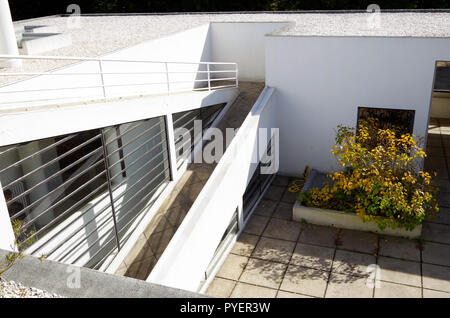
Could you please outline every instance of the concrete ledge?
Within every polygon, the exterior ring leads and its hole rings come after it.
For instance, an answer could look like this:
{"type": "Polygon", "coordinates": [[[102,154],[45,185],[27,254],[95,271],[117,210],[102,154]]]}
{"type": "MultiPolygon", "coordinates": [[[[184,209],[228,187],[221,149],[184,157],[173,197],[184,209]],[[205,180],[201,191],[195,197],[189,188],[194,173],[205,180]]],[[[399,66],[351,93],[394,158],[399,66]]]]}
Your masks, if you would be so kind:
{"type": "MultiPolygon", "coordinates": [[[[14,281],[22,284],[26,286],[36,288],[65,297],[75,298],[187,298],[199,298],[208,296],[173,288],[163,286],[139,280],[121,276],[109,274],[86,268],[72,266],[48,260],[40,260],[30,256],[25,256],[23,259],[19,260],[9,269],[4,274],[5,279],[14,281]],[[78,272],[79,273],[79,288],[70,287],[76,285],[78,272]]],[[[0,250],[0,258],[2,262],[7,251],[0,250]]]]}
{"type": "Polygon", "coordinates": [[[25,55],[33,55],[68,46],[72,45],[72,40],[70,34],[62,33],[39,33],[24,33],[22,36],[22,50],[25,55]]]}
{"type": "MultiPolygon", "coordinates": [[[[421,235],[422,225],[416,227],[414,230],[410,231],[400,228],[396,229],[387,228],[383,231],[380,230],[374,222],[364,222],[358,215],[339,211],[302,206],[299,201],[296,201],[293,207],[293,220],[300,222],[303,220],[309,223],[318,225],[329,226],[346,229],[372,232],[394,236],[413,238],[419,237],[421,235]]],[[[319,187],[324,181],[325,174],[312,170],[310,175],[301,192],[303,192],[315,187],[319,187]]]]}
{"type": "Polygon", "coordinates": [[[36,33],[57,33],[57,29],[55,26],[39,25],[28,25],[23,27],[25,32],[36,33]]]}

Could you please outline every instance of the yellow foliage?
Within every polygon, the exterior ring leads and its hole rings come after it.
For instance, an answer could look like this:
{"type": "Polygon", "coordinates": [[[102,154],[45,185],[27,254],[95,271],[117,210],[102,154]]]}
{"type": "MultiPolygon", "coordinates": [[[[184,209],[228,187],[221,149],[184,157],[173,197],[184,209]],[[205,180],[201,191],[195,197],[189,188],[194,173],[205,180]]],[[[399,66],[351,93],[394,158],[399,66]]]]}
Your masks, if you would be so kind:
{"type": "Polygon", "coordinates": [[[394,129],[383,129],[377,119],[372,118],[362,122],[356,132],[351,128],[339,126],[335,144],[331,150],[337,159],[338,165],[344,168],[340,171],[333,172],[328,175],[330,182],[320,189],[312,189],[302,196],[303,203],[309,206],[340,210],[356,213],[364,219],[377,222],[378,226],[383,229],[387,226],[412,229],[423,221],[426,216],[437,212],[436,194],[437,188],[431,181],[431,175],[427,172],[418,169],[422,159],[426,157],[426,153],[420,148],[419,144],[423,139],[414,135],[406,134],[399,135],[394,129]]]}

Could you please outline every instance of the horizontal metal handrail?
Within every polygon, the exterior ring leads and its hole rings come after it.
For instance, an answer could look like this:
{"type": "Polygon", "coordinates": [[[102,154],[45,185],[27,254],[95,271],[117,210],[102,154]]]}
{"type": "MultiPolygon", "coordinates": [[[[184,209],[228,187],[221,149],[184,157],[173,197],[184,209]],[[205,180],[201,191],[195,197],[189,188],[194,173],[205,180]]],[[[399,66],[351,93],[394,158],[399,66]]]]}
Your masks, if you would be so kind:
{"type": "MultiPolygon", "coordinates": [[[[98,233],[105,226],[111,226],[111,230],[115,227],[111,223],[109,218],[105,218],[101,223],[97,225],[95,229],[86,234],[85,237],[74,246],[61,257],[57,260],[62,260],[92,235],[98,233]]],[[[107,232],[100,236],[84,251],[79,256],[75,261],[75,262],[79,260],[79,258],[89,251],[93,247],[106,235],[111,233],[107,232]]],[[[62,246],[66,242],[62,242],[58,244],[59,245],[55,247],[47,254],[49,255],[53,254],[56,250],[62,246]]],[[[139,193],[155,180],[157,178],[153,178],[153,179],[137,192],[133,197],[139,193]]],[[[74,233],[76,233],[82,230],[86,227],[87,223],[77,229],[74,233]]],[[[166,168],[157,175],[157,177],[166,172],[169,168],[166,168]]],[[[129,209],[125,215],[127,215],[134,209],[129,209]]],[[[154,189],[148,193],[158,190],[154,189]]],[[[94,221],[95,217],[90,221],[88,222],[94,221]]],[[[122,217],[120,220],[124,219],[122,217]]]]}
{"type": "Polygon", "coordinates": [[[80,57],[72,56],[49,56],[27,55],[4,55],[0,54],[0,59],[30,59],[34,60],[38,59],[43,60],[63,60],[86,61],[90,61],[113,62],[127,62],[146,63],[165,64],[163,63],[174,64],[193,64],[208,65],[206,64],[215,65],[238,65],[234,62],[200,62],[178,61],[160,61],[140,59],[123,59],[101,58],[80,57]]]}
{"type": "MultiPolygon", "coordinates": [[[[57,172],[42,180],[28,189],[23,192],[19,195],[12,198],[7,204],[9,206],[14,202],[24,197],[29,194],[37,188],[47,183],[51,180],[62,175],[65,172],[79,164],[95,154],[95,153],[100,151],[102,147],[98,147],[97,149],[85,155],[79,159],[67,166],[57,172]]],[[[52,192],[59,188],[59,186],[53,190],[26,207],[23,209],[29,210],[37,202],[46,198],[52,192]]],[[[20,215],[23,210],[17,213],[14,217],[20,216],[20,215]]],[[[95,166],[99,164],[99,162],[92,165],[95,166]]],[[[60,186],[64,184],[63,182],[60,186]]]]}
{"type": "MultiPolygon", "coordinates": [[[[45,73],[36,72],[18,73],[12,73],[4,72],[0,74],[3,76],[38,76],[36,75],[43,76],[55,76],[78,75],[98,75],[100,72],[77,72],[73,73],[69,72],[70,73],[51,73],[53,72],[45,73]]],[[[160,71],[161,72],[156,71],[152,72],[101,72],[101,73],[105,75],[138,75],[159,74],[166,74],[166,72],[160,71]]],[[[188,71],[168,71],[169,74],[188,74],[193,73],[188,71]]],[[[236,70],[219,70],[217,71],[211,71],[208,73],[232,73],[236,70]]],[[[198,71],[195,73],[203,73],[207,74],[209,71],[198,71]]]]}
{"type": "Polygon", "coordinates": [[[32,174],[53,164],[57,162],[71,154],[80,149],[86,145],[100,138],[100,134],[98,134],[93,137],[76,146],[62,154],[54,158],[42,165],[30,171],[18,178],[14,180],[8,184],[4,186],[3,187],[4,190],[23,180],[28,177],[32,174]]]}
{"type": "MultiPolygon", "coordinates": [[[[144,202],[148,197],[154,194],[158,189],[158,187],[153,187],[155,188],[148,193],[142,198],[130,209],[117,221],[119,222],[125,218],[127,216],[140,204],[144,202]]],[[[110,234],[109,232],[106,232],[95,240],[86,250],[81,253],[75,261],[76,262],[77,261],[84,255],[93,247],[98,243],[106,236],[110,234]]],[[[125,224],[125,226],[119,228],[120,232],[126,228],[139,214],[136,214],[130,221],[125,224]]],[[[90,260],[94,258],[100,251],[99,249],[90,259],[90,260]]],[[[168,170],[168,167],[167,168],[157,175],[160,176],[160,175],[168,170]]],[[[148,183],[144,186],[147,186],[156,180],[154,179],[148,183]]],[[[114,238],[105,243],[104,245],[111,243],[114,238]]],[[[107,222],[103,222],[99,227],[103,226],[107,222]]],[[[69,254],[67,253],[59,260],[61,260],[66,256],[69,254]]],[[[158,185],[161,185],[165,182],[163,181],[158,185]]],[[[94,233],[89,233],[90,236],[94,233]]]]}
{"type": "Polygon", "coordinates": [[[233,87],[238,87],[238,63],[226,62],[198,62],[176,61],[162,61],[123,59],[77,57],[47,56],[0,55],[0,60],[13,60],[17,59],[26,60],[42,60],[92,62],[98,63],[98,69],[90,70],[86,72],[72,72],[65,70],[52,70],[45,72],[0,72],[0,77],[23,77],[32,79],[38,76],[54,76],[76,78],[73,82],[61,80],[62,87],[43,82],[43,85],[33,83],[29,88],[24,88],[21,81],[21,88],[14,88],[14,84],[19,82],[7,83],[0,86],[0,96],[7,94],[0,105],[22,104],[27,103],[27,107],[32,107],[34,103],[50,105],[58,101],[64,100],[68,101],[79,98],[80,100],[105,99],[116,97],[126,97],[165,93],[169,94],[188,91],[205,90],[209,91],[233,87]],[[120,71],[112,69],[104,71],[105,63],[142,63],[150,65],[160,65],[154,70],[142,70],[134,72],[128,70],[120,71]],[[78,96],[68,96],[69,90],[94,90],[92,95],[88,95],[82,93],[78,96]],[[26,97],[22,99],[21,94],[34,93],[38,92],[51,95],[46,99],[41,96],[26,97]],[[196,68],[192,70],[177,70],[172,67],[190,65],[196,68]],[[94,81],[87,85],[79,84],[84,81],[78,77],[86,76],[88,80],[94,81]],[[161,75],[161,79],[157,78],[153,81],[147,79],[145,75],[161,75]],[[234,84],[215,86],[211,83],[221,81],[234,84]],[[226,69],[211,69],[211,67],[226,67],[226,69]],[[179,86],[183,84],[193,84],[185,88],[179,86]],[[187,74],[193,78],[180,77],[184,74],[187,74]],[[204,83],[204,87],[195,87],[200,83],[204,83]],[[200,66],[206,66],[206,70],[201,70],[200,66]],[[118,88],[122,88],[121,92],[114,91],[118,88]],[[162,84],[164,88],[157,86],[162,84]],[[199,79],[199,75],[204,76],[199,79]],[[133,87],[138,88],[133,91],[133,87]],[[116,83],[118,78],[120,82],[116,83]]]}
{"type": "MultiPolygon", "coordinates": [[[[143,82],[145,83],[140,83],[118,84],[103,85],[83,86],[68,87],[52,88],[45,88],[25,90],[18,90],[14,91],[0,92],[4,94],[14,94],[24,92],[36,92],[47,91],[70,90],[87,89],[100,88],[123,87],[136,86],[159,85],[165,85],[167,82],[143,82]]],[[[196,82],[221,81],[226,81],[237,80],[233,76],[232,78],[210,79],[211,80],[205,79],[201,79],[189,81],[174,81],[170,83],[174,84],[179,84],[196,82]]],[[[211,88],[217,88],[212,86],[211,88]]]]}

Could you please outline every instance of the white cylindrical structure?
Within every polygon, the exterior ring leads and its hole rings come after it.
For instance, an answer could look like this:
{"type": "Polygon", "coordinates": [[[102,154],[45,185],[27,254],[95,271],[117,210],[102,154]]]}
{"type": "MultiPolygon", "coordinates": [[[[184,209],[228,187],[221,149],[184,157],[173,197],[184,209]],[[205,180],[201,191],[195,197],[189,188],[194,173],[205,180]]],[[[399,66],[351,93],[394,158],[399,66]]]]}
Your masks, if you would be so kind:
{"type": "MultiPolygon", "coordinates": [[[[9,5],[8,0],[0,0],[0,54],[14,55],[18,55],[18,48],[11,14],[9,5]]],[[[17,67],[21,65],[21,60],[0,60],[0,68],[9,67],[17,67]]]]}

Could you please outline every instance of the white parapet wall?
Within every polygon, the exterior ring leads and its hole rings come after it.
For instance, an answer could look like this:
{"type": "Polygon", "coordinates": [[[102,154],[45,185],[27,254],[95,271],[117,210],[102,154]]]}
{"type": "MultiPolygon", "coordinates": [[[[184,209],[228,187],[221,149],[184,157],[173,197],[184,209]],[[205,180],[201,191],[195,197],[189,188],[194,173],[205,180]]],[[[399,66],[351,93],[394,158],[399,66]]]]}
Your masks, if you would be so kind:
{"type": "Polygon", "coordinates": [[[292,24],[291,22],[212,22],[210,27],[211,37],[211,54],[214,61],[221,62],[232,61],[238,63],[239,67],[239,80],[250,81],[264,82],[265,78],[265,35],[269,33],[292,24]]]}
{"type": "MultiPolygon", "coordinates": [[[[238,94],[238,88],[229,88],[224,90],[195,92],[165,96],[152,96],[145,98],[126,100],[120,100],[94,104],[83,107],[68,107],[53,109],[46,109],[3,114],[0,118],[0,147],[4,145],[18,144],[32,140],[48,138],[80,131],[85,131],[155,117],[168,116],[172,113],[229,102],[235,99],[238,94]]],[[[80,207],[53,229],[29,248],[25,253],[42,254],[47,255],[51,251],[55,250],[49,258],[83,266],[88,262],[91,254],[86,252],[90,244],[105,245],[111,245],[112,223],[108,206],[110,199],[105,193],[95,198],[86,206],[80,207]],[[93,236],[91,235],[97,223],[105,225],[93,236]],[[88,226],[83,227],[86,222],[86,217],[96,220],[88,226]],[[86,241],[88,234],[92,238],[86,241]],[[97,236],[103,237],[97,242],[97,236]],[[95,205],[95,209],[89,207],[95,205]]],[[[173,170],[174,178],[158,197],[159,192],[144,202],[155,202],[130,226],[133,230],[140,221],[140,228],[145,228],[176,182],[180,174],[173,170]]],[[[14,237],[4,196],[0,194],[0,249],[11,249],[14,245],[14,237]]],[[[28,144],[31,152],[21,154],[25,156],[45,146],[40,144],[36,141],[28,144]]],[[[113,191],[114,196],[118,197],[127,191],[128,182],[113,191]]],[[[33,161],[31,171],[42,163],[33,161]]],[[[126,138],[135,138],[133,134],[125,136],[124,144],[128,143],[126,138]]],[[[153,177],[159,170],[151,174],[146,173],[146,178],[153,177]]],[[[14,176],[2,176],[10,181],[15,179],[14,176]]],[[[115,203],[118,210],[123,197],[115,203]]],[[[138,202],[143,193],[133,197],[138,202]]],[[[136,175],[134,179],[141,178],[141,173],[136,175]]],[[[174,127],[170,126],[166,131],[172,131],[174,127]]],[[[20,158],[9,158],[14,162],[20,158]]],[[[56,192],[53,196],[59,196],[61,192],[56,192]]],[[[46,176],[37,176],[41,180],[46,176]]],[[[135,238],[133,233],[130,242],[135,238]]],[[[47,169],[48,174],[54,173],[47,169]]],[[[170,156],[176,156],[171,151],[170,156]]],[[[94,156],[91,160],[98,160],[94,156]]],[[[169,142],[174,143],[172,138],[169,142]]],[[[136,188],[136,192],[141,191],[136,188]]]]}
{"type": "Polygon", "coordinates": [[[356,126],[357,121],[358,106],[397,109],[410,109],[415,111],[413,134],[426,137],[436,60],[450,60],[450,42],[448,38],[390,37],[342,37],[272,36],[268,35],[266,45],[266,84],[277,88],[276,101],[280,108],[280,171],[285,174],[300,175],[306,164],[321,171],[329,171],[335,167],[335,161],[330,152],[338,125],[356,126]]]}
{"type": "MultiPolygon", "coordinates": [[[[102,66],[96,61],[78,62],[74,60],[75,64],[56,70],[53,74],[69,73],[74,75],[54,75],[50,72],[42,76],[38,76],[12,84],[0,87],[0,109],[9,109],[26,105],[23,101],[31,100],[33,104],[28,103],[28,108],[34,104],[41,105],[55,104],[51,99],[58,99],[59,103],[72,100],[81,97],[85,100],[100,98],[103,94],[102,82],[107,86],[105,92],[107,97],[136,96],[142,94],[167,93],[166,65],[162,63],[132,62],[102,62],[102,66]],[[104,71],[103,81],[100,75],[100,71],[104,71]],[[125,72],[129,74],[116,74],[125,72]],[[78,89],[70,89],[78,86],[78,89]],[[37,100],[43,100],[36,104],[37,100]]],[[[209,24],[158,39],[144,42],[137,45],[102,56],[102,59],[116,59],[131,61],[137,60],[163,62],[174,62],[167,65],[168,72],[180,72],[170,74],[170,82],[175,83],[169,88],[173,91],[194,89],[193,80],[202,78],[196,73],[201,67],[197,63],[203,61],[211,61],[211,57],[209,45],[209,24]],[[180,64],[176,62],[191,62],[186,64],[180,64]]]]}
{"type": "Polygon", "coordinates": [[[201,282],[205,277],[205,272],[224,233],[236,209],[242,205],[242,197],[249,181],[258,164],[257,153],[263,148],[261,142],[266,146],[270,136],[264,135],[265,143],[261,139],[260,128],[268,128],[263,134],[272,132],[271,128],[277,128],[277,106],[272,98],[274,92],[273,88],[266,87],[255,104],[210,177],[161,257],[146,281],[193,291],[199,290],[201,282]]]}
{"type": "Polygon", "coordinates": [[[83,105],[77,105],[58,108],[45,108],[28,111],[24,108],[19,112],[0,112],[0,146],[14,144],[39,139],[120,124],[164,115],[227,102],[234,99],[238,93],[238,88],[228,88],[222,90],[210,91],[201,91],[175,94],[170,96],[160,95],[128,99],[120,99],[83,105]]]}
{"type": "MultiPolygon", "coordinates": [[[[165,37],[145,42],[102,56],[102,59],[110,59],[131,61],[138,60],[175,63],[161,63],[104,61],[100,64],[96,61],[73,62],[76,64],[50,72],[43,76],[38,76],[12,84],[0,88],[0,109],[10,109],[16,107],[53,104],[64,101],[72,102],[81,96],[83,100],[99,98],[104,94],[108,97],[127,96],[168,92],[166,70],[170,72],[170,91],[193,89],[206,84],[207,77],[206,73],[195,73],[198,71],[207,72],[207,66],[194,64],[198,62],[233,62],[239,64],[239,80],[264,82],[265,78],[265,34],[293,24],[289,22],[213,22],[165,37]],[[98,72],[105,72],[102,78],[98,72]],[[103,92],[103,83],[106,87],[103,92]],[[68,73],[73,75],[60,75],[68,73]]],[[[234,72],[210,74],[212,79],[234,77],[235,65],[212,65],[208,68],[213,72],[229,70],[234,72]]],[[[47,41],[51,41],[51,37],[43,38],[24,42],[24,47],[42,41],[44,47],[47,41]]],[[[42,36],[36,33],[29,36],[42,36]]]]}

